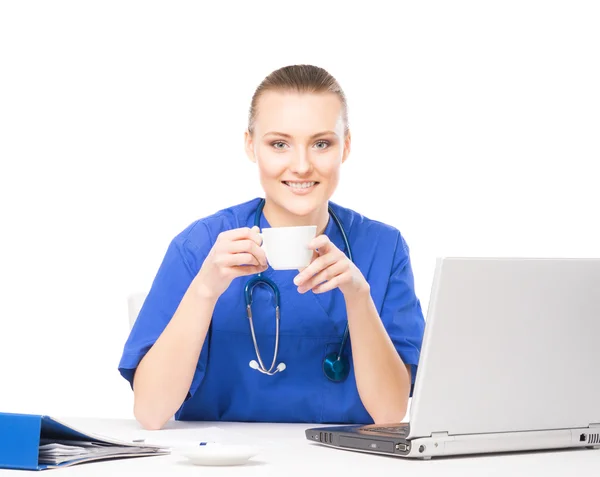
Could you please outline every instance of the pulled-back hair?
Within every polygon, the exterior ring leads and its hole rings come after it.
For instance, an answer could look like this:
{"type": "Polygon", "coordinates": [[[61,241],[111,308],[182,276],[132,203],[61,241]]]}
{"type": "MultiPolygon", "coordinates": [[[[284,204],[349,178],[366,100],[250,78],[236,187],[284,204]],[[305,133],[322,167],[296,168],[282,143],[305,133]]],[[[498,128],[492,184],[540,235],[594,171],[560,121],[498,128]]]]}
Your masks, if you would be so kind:
{"type": "Polygon", "coordinates": [[[268,91],[296,92],[301,93],[333,93],[338,96],[342,104],[342,110],[345,129],[345,134],[349,132],[348,115],[348,109],[345,95],[341,87],[335,78],[324,69],[313,65],[290,65],[274,71],[263,80],[256,90],[253,96],[249,113],[248,130],[251,135],[254,133],[254,126],[257,114],[257,105],[261,95],[268,91]]]}

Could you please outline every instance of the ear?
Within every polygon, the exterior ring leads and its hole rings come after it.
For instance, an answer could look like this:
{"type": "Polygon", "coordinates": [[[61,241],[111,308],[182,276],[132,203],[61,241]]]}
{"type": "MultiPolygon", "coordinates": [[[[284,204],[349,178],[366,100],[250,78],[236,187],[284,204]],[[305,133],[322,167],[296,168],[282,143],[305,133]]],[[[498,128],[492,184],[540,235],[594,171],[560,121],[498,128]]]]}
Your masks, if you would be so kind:
{"type": "Polygon", "coordinates": [[[342,163],[344,163],[348,157],[350,153],[351,149],[351,134],[349,130],[344,140],[344,149],[342,159],[342,163]]]}
{"type": "Polygon", "coordinates": [[[247,129],[244,134],[245,151],[248,157],[252,162],[256,163],[256,158],[254,152],[254,148],[253,139],[251,135],[247,129]]]}

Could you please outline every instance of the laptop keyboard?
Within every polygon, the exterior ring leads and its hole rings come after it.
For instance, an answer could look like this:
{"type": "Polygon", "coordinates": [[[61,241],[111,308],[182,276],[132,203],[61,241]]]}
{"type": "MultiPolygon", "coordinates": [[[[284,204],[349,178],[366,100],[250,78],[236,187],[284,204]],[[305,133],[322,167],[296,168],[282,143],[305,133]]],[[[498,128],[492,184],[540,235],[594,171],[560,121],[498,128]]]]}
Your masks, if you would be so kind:
{"type": "Polygon", "coordinates": [[[408,436],[409,432],[409,425],[408,423],[402,424],[395,426],[385,426],[365,427],[361,429],[362,431],[375,432],[377,433],[392,434],[396,435],[400,437],[404,437],[408,436]]]}

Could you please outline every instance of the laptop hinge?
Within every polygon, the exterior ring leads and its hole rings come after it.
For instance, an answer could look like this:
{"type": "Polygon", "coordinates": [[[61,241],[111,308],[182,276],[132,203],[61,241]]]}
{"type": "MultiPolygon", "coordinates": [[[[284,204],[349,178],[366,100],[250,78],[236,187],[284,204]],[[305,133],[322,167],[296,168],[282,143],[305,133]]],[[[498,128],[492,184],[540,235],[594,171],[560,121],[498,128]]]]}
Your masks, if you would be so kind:
{"type": "Polygon", "coordinates": [[[433,432],[432,434],[431,432],[431,437],[434,438],[443,438],[448,437],[448,432],[433,432]]]}

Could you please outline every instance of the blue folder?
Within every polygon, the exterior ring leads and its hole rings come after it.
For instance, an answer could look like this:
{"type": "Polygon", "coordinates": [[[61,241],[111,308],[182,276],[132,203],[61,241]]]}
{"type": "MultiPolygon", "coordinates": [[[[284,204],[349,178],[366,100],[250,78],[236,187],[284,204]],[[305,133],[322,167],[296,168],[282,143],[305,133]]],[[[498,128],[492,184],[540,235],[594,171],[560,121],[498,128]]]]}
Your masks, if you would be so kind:
{"type": "Polygon", "coordinates": [[[123,442],[112,439],[103,438],[79,431],[49,416],[24,414],[0,413],[0,469],[42,470],[52,468],[68,466],[81,463],[99,460],[127,457],[135,457],[166,454],[168,451],[158,446],[146,444],[123,442]],[[92,454],[75,456],[68,460],[55,464],[40,463],[40,443],[69,441],[91,442],[99,445],[105,455],[100,456],[92,454]]]}

